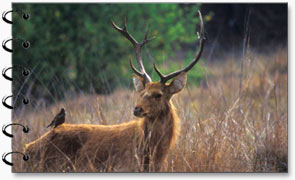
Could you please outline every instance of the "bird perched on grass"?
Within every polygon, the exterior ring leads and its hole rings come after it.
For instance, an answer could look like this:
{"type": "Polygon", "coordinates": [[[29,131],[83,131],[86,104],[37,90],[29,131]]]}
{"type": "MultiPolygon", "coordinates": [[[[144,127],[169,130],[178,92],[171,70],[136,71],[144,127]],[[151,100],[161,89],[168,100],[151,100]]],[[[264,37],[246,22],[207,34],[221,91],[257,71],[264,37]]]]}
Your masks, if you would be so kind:
{"type": "Polygon", "coordinates": [[[65,122],[65,118],[66,114],[64,108],[62,108],[60,112],[56,115],[52,122],[47,126],[47,128],[51,126],[55,126],[53,127],[55,128],[60,125],[64,123],[65,122]]]}

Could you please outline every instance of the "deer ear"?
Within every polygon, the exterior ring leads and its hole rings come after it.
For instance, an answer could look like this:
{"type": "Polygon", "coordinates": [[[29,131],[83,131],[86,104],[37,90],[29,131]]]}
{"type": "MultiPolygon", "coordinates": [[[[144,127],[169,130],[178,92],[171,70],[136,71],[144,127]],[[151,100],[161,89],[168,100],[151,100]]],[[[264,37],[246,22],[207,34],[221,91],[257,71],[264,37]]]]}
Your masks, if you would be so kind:
{"type": "Polygon", "coordinates": [[[187,76],[185,72],[182,72],[182,73],[175,77],[173,81],[168,85],[168,89],[171,94],[173,94],[177,93],[183,89],[186,84],[187,78],[187,76]]]}
{"type": "Polygon", "coordinates": [[[134,74],[133,75],[133,80],[134,86],[137,92],[142,91],[145,87],[145,82],[143,78],[134,74]]]}

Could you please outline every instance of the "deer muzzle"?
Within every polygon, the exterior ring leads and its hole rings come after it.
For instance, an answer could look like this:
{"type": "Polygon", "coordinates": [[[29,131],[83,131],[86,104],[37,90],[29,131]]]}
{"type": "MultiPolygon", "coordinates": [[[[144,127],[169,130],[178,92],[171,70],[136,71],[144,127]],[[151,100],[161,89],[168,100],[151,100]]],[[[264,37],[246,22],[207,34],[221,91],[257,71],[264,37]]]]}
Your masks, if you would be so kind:
{"type": "Polygon", "coordinates": [[[136,108],[135,106],[133,113],[134,115],[139,117],[140,116],[142,115],[143,109],[142,108],[137,106],[136,108]]]}

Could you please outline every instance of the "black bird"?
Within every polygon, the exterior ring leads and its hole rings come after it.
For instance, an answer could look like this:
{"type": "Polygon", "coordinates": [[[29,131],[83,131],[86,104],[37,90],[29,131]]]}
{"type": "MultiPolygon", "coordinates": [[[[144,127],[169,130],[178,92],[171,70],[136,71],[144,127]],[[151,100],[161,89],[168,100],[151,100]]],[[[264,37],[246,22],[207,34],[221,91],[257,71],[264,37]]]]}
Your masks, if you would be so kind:
{"type": "Polygon", "coordinates": [[[62,108],[60,112],[56,115],[52,122],[47,126],[47,128],[51,126],[55,126],[53,127],[55,128],[60,125],[64,123],[65,122],[65,118],[66,114],[64,108],[62,108]]]}

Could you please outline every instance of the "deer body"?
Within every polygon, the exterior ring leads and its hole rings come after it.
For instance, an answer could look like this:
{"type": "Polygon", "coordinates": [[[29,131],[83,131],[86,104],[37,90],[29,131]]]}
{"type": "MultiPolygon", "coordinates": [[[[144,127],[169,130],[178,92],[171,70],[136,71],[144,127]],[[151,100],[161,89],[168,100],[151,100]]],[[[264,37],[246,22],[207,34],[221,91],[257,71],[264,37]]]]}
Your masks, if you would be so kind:
{"type": "Polygon", "coordinates": [[[118,125],[107,126],[101,125],[75,124],[64,124],[48,132],[38,139],[27,145],[26,152],[30,157],[30,164],[27,170],[30,171],[45,172],[52,171],[57,172],[66,170],[82,172],[89,171],[114,171],[127,170],[131,171],[133,167],[130,166],[131,162],[127,162],[126,160],[133,160],[132,156],[136,148],[135,144],[139,144],[141,135],[140,127],[138,121],[131,121],[131,122],[118,125]],[[123,167],[125,165],[125,170],[123,167]]]}
{"type": "Polygon", "coordinates": [[[172,96],[182,90],[186,83],[186,73],[197,63],[201,56],[205,40],[203,36],[203,20],[199,11],[201,26],[201,35],[200,48],[192,62],[183,69],[164,76],[154,64],[154,68],[161,79],[159,82],[152,82],[143,65],[141,55],[141,48],[154,38],[148,39],[148,28],[143,41],[138,42],[128,33],[125,18],[124,28],[120,28],[112,21],[113,27],[131,42],[134,47],[139,68],[138,72],[130,60],[130,65],[135,74],[133,76],[133,81],[135,88],[138,93],[138,100],[133,112],[137,119],[123,124],[113,125],[63,124],[52,130],[46,133],[38,139],[28,144],[25,153],[29,155],[31,164],[27,169],[29,171],[55,171],[53,172],[62,171],[128,171],[160,171],[164,161],[177,138],[179,126],[179,121],[173,105],[171,101],[172,96]],[[170,83],[166,82],[171,79],[170,83]]]}
{"type": "MultiPolygon", "coordinates": [[[[37,171],[41,172],[50,170],[56,172],[66,167],[71,171],[124,171],[128,172],[133,171],[159,171],[170,149],[173,145],[177,137],[178,127],[178,118],[172,103],[169,101],[161,103],[162,108],[148,109],[143,112],[150,111],[146,117],[140,117],[135,120],[117,125],[99,125],[77,124],[64,124],[46,133],[37,140],[26,145],[26,152],[30,157],[31,166],[26,170],[31,171],[37,171]]],[[[137,106],[141,106],[141,103],[148,107],[150,105],[145,103],[146,98],[155,98],[152,96],[147,95],[139,101],[137,106]]],[[[157,84],[152,83],[148,93],[153,93],[158,92],[157,84]]]]}

